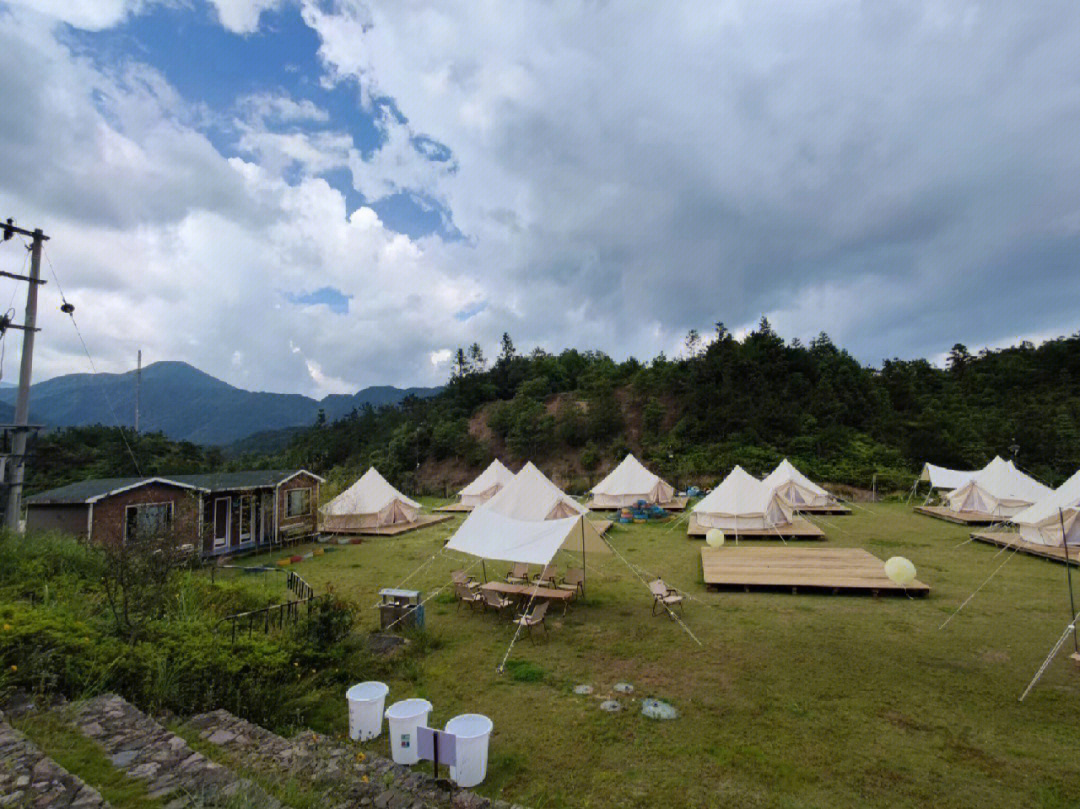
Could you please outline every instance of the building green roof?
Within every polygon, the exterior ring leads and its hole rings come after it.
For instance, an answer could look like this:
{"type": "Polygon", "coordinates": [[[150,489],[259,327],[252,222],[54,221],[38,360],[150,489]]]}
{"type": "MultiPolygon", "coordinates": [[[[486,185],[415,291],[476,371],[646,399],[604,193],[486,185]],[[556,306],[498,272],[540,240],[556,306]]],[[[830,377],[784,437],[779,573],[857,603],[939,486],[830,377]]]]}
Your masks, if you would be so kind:
{"type": "Polygon", "coordinates": [[[307,470],[264,470],[185,475],[162,475],[138,477],[100,479],[81,481],[33,495],[25,500],[28,505],[66,504],[83,504],[95,502],[108,495],[152,482],[213,492],[230,490],[272,487],[297,474],[307,470]]]}
{"type": "Polygon", "coordinates": [[[231,472],[187,475],[170,475],[167,479],[212,491],[219,491],[235,489],[270,487],[275,486],[286,479],[306,470],[266,470],[231,472]]]}
{"type": "Polygon", "coordinates": [[[146,476],[148,477],[112,478],[80,481],[61,487],[36,494],[26,499],[27,505],[56,504],[81,504],[93,502],[105,496],[154,481],[191,488],[192,484],[160,476],[146,476]]]}

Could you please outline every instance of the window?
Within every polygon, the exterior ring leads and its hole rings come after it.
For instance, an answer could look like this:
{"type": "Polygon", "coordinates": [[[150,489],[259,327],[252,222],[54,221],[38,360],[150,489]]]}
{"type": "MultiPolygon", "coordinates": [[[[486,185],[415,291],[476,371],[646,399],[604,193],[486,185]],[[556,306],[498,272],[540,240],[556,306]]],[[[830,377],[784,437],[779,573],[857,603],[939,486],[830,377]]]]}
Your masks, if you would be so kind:
{"type": "Polygon", "coordinates": [[[142,540],[158,538],[171,527],[173,513],[173,502],[153,503],[127,506],[125,512],[125,540],[142,540]]]}
{"type": "Polygon", "coordinates": [[[298,517],[307,515],[311,513],[311,498],[312,492],[311,488],[299,488],[286,491],[286,518],[298,517]]]}

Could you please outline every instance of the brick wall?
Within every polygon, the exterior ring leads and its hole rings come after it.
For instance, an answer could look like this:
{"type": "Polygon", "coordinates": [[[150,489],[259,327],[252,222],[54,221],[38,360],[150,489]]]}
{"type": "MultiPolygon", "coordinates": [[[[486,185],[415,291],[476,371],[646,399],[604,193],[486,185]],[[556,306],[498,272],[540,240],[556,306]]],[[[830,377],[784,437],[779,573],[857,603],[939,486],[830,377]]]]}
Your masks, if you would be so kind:
{"type": "Polygon", "coordinates": [[[318,479],[306,473],[301,473],[291,479],[281,486],[278,492],[278,533],[296,531],[302,528],[305,532],[315,533],[317,529],[317,511],[319,503],[320,485],[318,479]],[[286,506],[287,492],[298,488],[311,488],[311,506],[309,514],[291,518],[286,517],[286,506]]]}
{"type": "Polygon", "coordinates": [[[184,542],[198,543],[199,494],[186,488],[159,483],[150,483],[104,498],[93,505],[92,541],[103,543],[115,543],[123,541],[127,506],[142,504],[171,502],[173,506],[173,527],[178,539],[184,542]]]}

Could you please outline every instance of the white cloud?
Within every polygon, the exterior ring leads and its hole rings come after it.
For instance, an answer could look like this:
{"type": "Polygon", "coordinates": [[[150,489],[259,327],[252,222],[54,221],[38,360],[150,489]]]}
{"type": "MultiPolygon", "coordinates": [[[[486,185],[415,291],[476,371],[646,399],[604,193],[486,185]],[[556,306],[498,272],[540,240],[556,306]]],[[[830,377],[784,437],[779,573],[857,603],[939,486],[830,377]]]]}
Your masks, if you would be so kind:
{"type": "MultiPolygon", "coordinates": [[[[140,7],[139,3],[37,4],[47,15],[15,9],[0,32],[1,208],[53,235],[49,249],[93,351],[108,371],[130,367],[138,347],[156,357],[185,359],[238,385],[318,393],[377,383],[441,382],[455,345],[492,345],[508,330],[520,348],[580,346],[646,358],[663,348],[676,353],[691,326],[708,338],[717,319],[741,334],[766,313],[782,335],[807,339],[823,329],[864,359],[939,352],[954,343],[992,344],[1011,335],[1075,329],[1080,161],[1072,135],[1080,125],[1080,8],[1064,1],[1032,7],[952,2],[699,3],[688,0],[653,6],[603,3],[335,2],[302,1],[304,19],[318,31],[326,75],[307,77],[326,86],[356,78],[385,142],[367,154],[328,110],[278,91],[244,96],[224,110],[208,111],[181,98],[157,72],[134,62],[105,67],[58,44],[49,15],[90,28],[111,26],[140,7]],[[408,191],[448,209],[464,239],[412,238],[390,231],[370,207],[347,213],[343,195],[313,175],[346,167],[369,202],[408,191]],[[232,121],[242,157],[225,160],[201,129],[213,115],[232,121]],[[329,286],[351,298],[347,315],[291,300],[329,286]],[[390,96],[405,122],[380,103],[390,96]]],[[[77,340],[54,305],[44,304],[39,376],[85,368],[77,340]]],[[[223,26],[250,34],[274,2],[214,0],[223,26]]]]}
{"type": "Polygon", "coordinates": [[[472,2],[322,3],[304,0],[304,17],[319,33],[331,75],[357,77],[369,97],[390,96],[409,121],[409,131],[426,133],[451,148],[456,171],[417,161],[391,137],[384,153],[354,168],[362,189],[420,188],[446,205],[469,242],[467,265],[497,306],[469,323],[479,337],[508,328],[521,340],[601,346],[615,353],[650,353],[664,346],[637,324],[659,322],[664,331],[709,330],[716,319],[744,325],[771,311],[803,333],[835,332],[864,359],[933,351],[960,330],[993,340],[1014,316],[1069,329],[1075,318],[1050,289],[1063,282],[1080,293],[1074,275],[1008,254],[1047,237],[1046,222],[1068,222],[1080,205],[1080,157],[1067,134],[1079,127],[1080,13],[1071,2],[1024,8],[966,2],[853,3],[842,0],[762,4],[746,0],[706,6],[692,0],[658,5],[515,2],[478,7],[472,2]],[[1007,261],[1023,303],[967,281],[1007,261]],[[955,300],[968,294],[971,305],[956,313],[955,300]]]}
{"type": "Polygon", "coordinates": [[[236,33],[243,34],[249,34],[258,30],[261,14],[265,11],[277,8],[282,5],[283,0],[210,0],[217,12],[218,17],[223,27],[236,33]]]}
{"type": "Polygon", "coordinates": [[[62,21],[85,30],[100,30],[114,26],[122,21],[130,14],[150,5],[153,0],[9,0],[14,6],[21,6],[45,17],[62,21]]]}

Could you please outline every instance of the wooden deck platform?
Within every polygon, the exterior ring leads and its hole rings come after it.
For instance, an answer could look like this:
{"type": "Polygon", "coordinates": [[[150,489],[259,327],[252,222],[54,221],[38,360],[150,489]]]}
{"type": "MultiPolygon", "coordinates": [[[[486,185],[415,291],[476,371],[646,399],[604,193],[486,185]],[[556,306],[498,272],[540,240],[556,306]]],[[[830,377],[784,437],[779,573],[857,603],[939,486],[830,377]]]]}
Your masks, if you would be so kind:
{"type": "Polygon", "coordinates": [[[590,520],[590,522],[600,536],[604,536],[611,527],[614,522],[610,520],[590,520]]]}
{"type": "Polygon", "coordinates": [[[790,590],[794,593],[802,592],[925,596],[931,588],[917,580],[906,587],[898,586],[885,576],[883,560],[860,548],[752,547],[701,548],[704,583],[709,589],[790,590]]]}
{"type": "MultiPolygon", "coordinates": [[[[673,498],[670,502],[658,504],[668,511],[682,511],[686,509],[689,498],[683,496],[673,498]]],[[[584,504],[586,508],[595,511],[619,511],[623,507],[599,506],[593,501],[589,501],[584,504]]]]}
{"type": "Polygon", "coordinates": [[[833,515],[837,516],[851,514],[853,510],[849,507],[839,503],[835,503],[824,506],[811,506],[803,505],[793,506],[797,512],[801,512],[813,515],[817,514],[824,515],[833,515]]]}
{"type": "Polygon", "coordinates": [[[1003,522],[1002,518],[990,514],[975,512],[957,512],[947,508],[938,506],[915,506],[914,512],[957,524],[968,525],[988,525],[1003,522]]]}
{"type": "Polygon", "coordinates": [[[1011,549],[1014,548],[1019,552],[1064,564],[1067,562],[1074,566],[1080,565],[1080,548],[1073,547],[1068,550],[1068,558],[1064,548],[1055,546],[1047,546],[1029,542],[1021,538],[1019,533],[1006,531],[994,532],[983,531],[970,534],[973,540],[1011,549]]]}
{"type": "MultiPolygon", "coordinates": [[[[806,520],[800,519],[795,519],[789,525],[772,529],[739,529],[737,536],[741,539],[754,540],[758,539],[789,540],[820,540],[825,538],[825,534],[822,529],[806,520]]],[[[689,537],[699,537],[704,538],[709,529],[698,524],[696,516],[692,514],[688,522],[687,533],[689,537]]],[[[724,530],[725,536],[733,540],[736,536],[735,532],[724,530]]]]}
{"type": "Polygon", "coordinates": [[[432,509],[433,512],[448,513],[470,513],[475,507],[470,505],[466,505],[459,502],[456,502],[432,509]]]}
{"type": "Polygon", "coordinates": [[[329,531],[323,530],[322,533],[335,533],[346,536],[397,536],[412,531],[438,524],[452,519],[452,515],[444,514],[440,515],[420,515],[416,522],[402,523],[386,526],[343,531],[329,531]]]}

